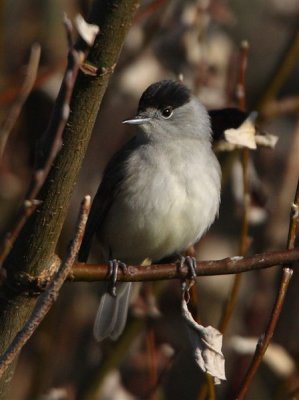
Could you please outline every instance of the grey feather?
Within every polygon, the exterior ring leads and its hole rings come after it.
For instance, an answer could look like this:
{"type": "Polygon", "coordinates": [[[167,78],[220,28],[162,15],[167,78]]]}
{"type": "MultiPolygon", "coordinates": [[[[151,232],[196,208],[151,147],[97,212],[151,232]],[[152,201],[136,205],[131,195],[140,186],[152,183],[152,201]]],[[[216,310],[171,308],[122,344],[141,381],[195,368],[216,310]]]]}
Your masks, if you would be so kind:
{"type": "Polygon", "coordinates": [[[123,330],[127,319],[128,307],[131,289],[131,283],[117,283],[117,296],[115,297],[112,296],[107,292],[102,295],[99,307],[97,313],[94,325],[94,337],[99,341],[103,340],[104,338],[109,337],[114,340],[115,340],[119,337],[123,330]]]}

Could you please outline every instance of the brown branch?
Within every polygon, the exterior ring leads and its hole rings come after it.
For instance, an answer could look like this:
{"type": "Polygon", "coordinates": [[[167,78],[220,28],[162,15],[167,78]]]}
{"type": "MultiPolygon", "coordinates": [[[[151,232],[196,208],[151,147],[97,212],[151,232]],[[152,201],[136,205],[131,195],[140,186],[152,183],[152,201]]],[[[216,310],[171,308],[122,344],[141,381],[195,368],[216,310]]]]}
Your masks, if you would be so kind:
{"type": "Polygon", "coordinates": [[[293,270],[289,268],[283,268],[282,277],[278,294],[274,305],[268,325],[264,334],[260,338],[257,344],[255,353],[253,359],[249,368],[247,372],[241,388],[236,398],[236,399],[240,400],[244,399],[247,393],[251,383],[263,358],[263,357],[272,338],[278,319],[280,315],[285,297],[290,280],[292,276],[293,270]]]}
{"type": "MultiPolygon", "coordinates": [[[[158,377],[158,367],[157,352],[155,332],[153,328],[154,327],[151,327],[147,329],[146,336],[146,348],[148,360],[147,362],[148,372],[148,376],[149,386],[152,388],[156,388],[157,390],[158,377]]],[[[157,400],[156,391],[156,390],[152,390],[149,396],[148,397],[149,400],[157,400]]]]}
{"type": "Polygon", "coordinates": [[[246,109],[246,73],[248,61],[249,44],[246,40],[241,42],[240,51],[240,60],[239,73],[239,77],[237,85],[237,89],[236,93],[238,101],[238,106],[241,111],[245,111],[246,109]]]}
{"type": "Polygon", "coordinates": [[[263,118],[268,118],[268,119],[287,114],[298,114],[299,110],[299,96],[290,96],[280,99],[272,99],[267,101],[263,106],[262,112],[261,114],[263,118]]]}
{"type": "Polygon", "coordinates": [[[295,247],[296,238],[298,229],[299,217],[299,179],[298,179],[296,191],[294,201],[291,207],[290,216],[290,223],[288,235],[287,246],[288,249],[294,249],[295,247]]]}
{"type": "MultiPolygon", "coordinates": [[[[223,275],[240,273],[257,270],[299,261],[299,248],[293,248],[295,249],[262,253],[246,257],[231,257],[220,260],[210,261],[205,261],[197,262],[196,271],[197,276],[204,276],[223,275]]],[[[118,281],[132,282],[149,281],[177,279],[184,279],[188,278],[188,270],[185,266],[180,270],[175,262],[168,264],[154,264],[146,266],[138,266],[128,265],[126,273],[119,269],[117,277],[118,281]]],[[[68,278],[73,281],[100,281],[107,280],[109,275],[109,267],[105,264],[95,264],[75,263],[68,278]]]]}
{"type": "MultiPolygon", "coordinates": [[[[249,214],[250,198],[249,175],[249,167],[250,153],[248,148],[242,148],[242,159],[243,181],[243,207],[242,224],[240,245],[239,252],[242,257],[247,253],[249,245],[248,231],[249,229],[249,214]]],[[[240,110],[245,112],[246,108],[246,73],[248,61],[248,57],[249,45],[247,41],[243,41],[241,44],[240,77],[239,76],[238,92],[239,106],[240,110]]]]}
{"type": "Polygon", "coordinates": [[[72,38],[72,26],[71,22],[65,14],[64,19],[64,23],[68,45],[68,60],[66,69],[62,83],[61,90],[57,100],[46,132],[43,138],[40,151],[47,151],[47,148],[50,148],[49,154],[38,160],[39,165],[34,174],[32,184],[27,197],[30,200],[35,199],[47,176],[53,163],[53,162],[62,146],[62,135],[70,113],[70,103],[75,81],[77,77],[82,60],[79,52],[74,48],[74,44],[72,38]]]}
{"type": "Polygon", "coordinates": [[[134,23],[139,23],[147,17],[151,15],[157,11],[161,6],[169,0],[154,0],[148,4],[144,5],[144,7],[140,8],[140,9],[136,14],[135,18],[134,19],[134,23]]]}
{"type": "Polygon", "coordinates": [[[288,393],[288,397],[286,397],[290,400],[294,400],[298,399],[299,395],[299,387],[296,387],[295,389],[288,393]]]}
{"type": "Polygon", "coordinates": [[[90,196],[86,196],[82,202],[75,235],[68,254],[65,260],[61,264],[48,288],[39,298],[31,315],[23,327],[17,334],[8,348],[0,358],[0,377],[2,376],[6,369],[29,339],[40,324],[56,300],[63,284],[70,272],[78,252],[80,248],[90,208],[91,201],[90,200],[90,196]]]}
{"type": "MultiPolygon", "coordinates": [[[[293,271],[290,267],[283,267],[282,276],[278,293],[265,333],[261,337],[256,347],[256,350],[253,359],[244,379],[239,392],[236,398],[239,400],[243,400],[247,393],[251,383],[256,373],[266,351],[274,333],[281,312],[285,297],[293,271]]],[[[299,180],[298,180],[296,192],[293,205],[292,204],[290,215],[290,222],[287,247],[291,252],[294,248],[296,236],[298,227],[299,215],[298,211],[299,207],[299,180]]],[[[288,262],[284,263],[288,265],[288,262]]]]}
{"type": "Polygon", "coordinates": [[[51,167],[62,145],[62,136],[69,114],[71,97],[82,59],[79,54],[79,52],[75,50],[72,39],[72,25],[69,19],[65,15],[64,22],[69,50],[68,53],[68,61],[64,77],[62,83],[62,87],[51,117],[48,128],[44,135],[42,143],[40,147],[50,150],[44,160],[39,160],[39,166],[34,172],[31,184],[22,207],[14,225],[10,232],[6,234],[4,241],[1,247],[0,258],[0,268],[5,260],[21,230],[29,217],[34,211],[39,203],[36,198],[49,173],[51,167]],[[43,165],[41,168],[41,162],[43,165]]]}
{"type": "MultiPolygon", "coordinates": [[[[248,171],[250,156],[249,148],[243,148],[241,154],[242,160],[243,182],[243,208],[242,219],[241,236],[239,249],[239,253],[242,257],[247,253],[249,240],[248,236],[249,222],[250,191],[249,186],[249,175],[248,171]]],[[[239,81],[237,85],[237,95],[239,102],[239,106],[240,110],[245,111],[246,107],[246,74],[248,59],[248,54],[249,46],[248,42],[244,41],[241,43],[240,56],[240,62],[239,81]]],[[[236,275],[228,298],[224,307],[219,325],[220,332],[224,333],[232,316],[237,300],[241,283],[241,275],[236,275]]]]}
{"type": "Polygon", "coordinates": [[[293,33],[290,38],[290,39],[278,60],[273,72],[272,77],[270,74],[269,80],[264,91],[262,91],[263,94],[260,100],[257,108],[258,108],[262,115],[267,107],[268,102],[274,99],[278,95],[279,91],[292,72],[298,60],[299,50],[299,35],[298,24],[295,24],[293,33]]]}
{"type": "Polygon", "coordinates": [[[31,50],[29,61],[26,70],[25,78],[20,90],[15,99],[5,119],[2,123],[0,129],[0,161],[2,157],[9,135],[17,120],[20,114],[24,104],[28,97],[33,87],[37,74],[40,57],[41,49],[40,45],[36,43],[37,44],[32,45],[31,50]]]}

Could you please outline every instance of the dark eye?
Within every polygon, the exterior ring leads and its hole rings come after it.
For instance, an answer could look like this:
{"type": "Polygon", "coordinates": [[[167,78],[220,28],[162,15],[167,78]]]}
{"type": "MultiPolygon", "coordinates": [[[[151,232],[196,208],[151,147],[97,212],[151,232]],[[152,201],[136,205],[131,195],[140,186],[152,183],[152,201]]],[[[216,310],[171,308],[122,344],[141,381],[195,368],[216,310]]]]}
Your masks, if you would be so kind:
{"type": "Polygon", "coordinates": [[[169,107],[165,107],[162,111],[161,113],[163,118],[167,119],[171,117],[173,113],[173,111],[172,107],[168,106],[169,107]]]}

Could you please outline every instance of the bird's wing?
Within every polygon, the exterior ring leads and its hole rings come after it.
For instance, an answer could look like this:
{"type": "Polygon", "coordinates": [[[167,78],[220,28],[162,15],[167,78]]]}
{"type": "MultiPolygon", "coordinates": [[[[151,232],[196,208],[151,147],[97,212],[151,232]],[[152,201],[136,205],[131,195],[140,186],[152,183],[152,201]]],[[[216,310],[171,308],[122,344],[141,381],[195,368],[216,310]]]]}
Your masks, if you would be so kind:
{"type": "Polygon", "coordinates": [[[125,165],[127,159],[134,149],[139,146],[135,136],[111,158],[104,171],[102,180],[93,201],[80,250],[78,254],[78,259],[81,263],[87,261],[92,243],[93,237],[96,232],[103,223],[106,216],[118,192],[122,182],[125,177],[126,171],[125,165]]]}

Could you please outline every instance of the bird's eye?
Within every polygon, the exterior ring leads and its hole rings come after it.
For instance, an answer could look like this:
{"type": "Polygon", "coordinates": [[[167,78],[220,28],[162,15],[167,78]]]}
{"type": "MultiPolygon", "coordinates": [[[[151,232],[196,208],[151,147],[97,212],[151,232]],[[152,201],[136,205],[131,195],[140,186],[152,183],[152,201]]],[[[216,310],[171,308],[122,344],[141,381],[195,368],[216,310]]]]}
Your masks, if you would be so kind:
{"type": "Polygon", "coordinates": [[[161,113],[163,118],[167,119],[171,117],[173,113],[173,111],[172,107],[168,106],[170,107],[165,107],[162,111],[161,113]]]}

